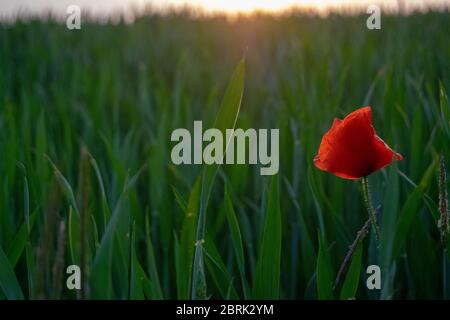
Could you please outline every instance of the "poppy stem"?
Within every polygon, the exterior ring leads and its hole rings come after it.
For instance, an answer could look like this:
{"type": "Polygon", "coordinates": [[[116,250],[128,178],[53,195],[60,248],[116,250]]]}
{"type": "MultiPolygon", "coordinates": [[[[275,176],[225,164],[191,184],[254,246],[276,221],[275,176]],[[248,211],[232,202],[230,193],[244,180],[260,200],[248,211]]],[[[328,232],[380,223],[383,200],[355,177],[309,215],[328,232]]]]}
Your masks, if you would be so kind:
{"type": "Polygon", "coordinates": [[[376,216],[371,202],[368,177],[364,176],[362,179],[362,191],[366,208],[367,211],[369,215],[370,220],[371,220],[373,228],[374,229],[377,242],[381,241],[380,240],[380,230],[376,220],[376,216]]]}

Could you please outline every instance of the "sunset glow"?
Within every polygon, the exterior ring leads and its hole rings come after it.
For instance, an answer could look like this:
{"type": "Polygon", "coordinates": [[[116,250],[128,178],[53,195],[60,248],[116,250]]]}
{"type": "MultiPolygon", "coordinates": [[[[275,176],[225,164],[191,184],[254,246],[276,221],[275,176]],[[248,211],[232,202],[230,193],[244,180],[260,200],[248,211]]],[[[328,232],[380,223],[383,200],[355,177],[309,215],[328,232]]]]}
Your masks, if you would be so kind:
{"type": "Polygon", "coordinates": [[[356,7],[360,7],[375,4],[395,9],[400,5],[409,9],[416,8],[426,8],[427,6],[439,4],[449,4],[449,0],[395,0],[275,0],[211,0],[167,0],[163,1],[153,1],[152,3],[162,7],[167,6],[191,6],[209,12],[215,12],[217,11],[229,13],[247,13],[256,11],[279,12],[293,7],[300,8],[307,8],[316,9],[320,11],[344,6],[347,7],[351,6],[356,7]]]}
{"type": "Polygon", "coordinates": [[[50,10],[59,15],[65,15],[66,9],[69,5],[75,4],[79,6],[83,9],[95,14],[103,15],[119,11],[127,13],[134,12],[138,12],[149,6],[163,11],[169,8],[191,7],[201,11],[210,13],[219,12],[230,14],[243,13],[250,13],[256,11],[262,11],[275,13],[292,8],[309,9],[321,12],[326,12],[331,9],[335,9],[355,7],[362,9],[369,4],[374,4],[395,10],[399,8],[399,4],[405,11],[411,11],[415,9],[424,9],[437,5],[450,7],[450,0],[93,0],[2,0],[0,3],[0,16],[4,16],[11,15],[18,11],[23,10],[30,12],[44,12],[50,10]]]}

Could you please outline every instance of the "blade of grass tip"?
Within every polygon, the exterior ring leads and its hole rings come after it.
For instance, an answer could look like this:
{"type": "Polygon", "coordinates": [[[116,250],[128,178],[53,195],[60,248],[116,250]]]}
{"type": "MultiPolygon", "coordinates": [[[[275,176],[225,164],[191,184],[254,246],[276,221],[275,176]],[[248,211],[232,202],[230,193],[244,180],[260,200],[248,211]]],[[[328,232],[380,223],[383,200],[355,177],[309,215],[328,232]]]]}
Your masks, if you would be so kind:
{"type": "Polygon", "coordinates": [[[281,249],[281,235],[282,229],[281,224],[280,201],[278,176],[273,176],[270,185],[268,192],[268,203],[266,209],[266,213],[263,231],[261,239],[261,244],[258,261],[257,261],[253,287],[252,298],[257,299],[279,299],[280,281],[281,249]]]}
{"type": "MultiPolygon", "coordinates": [[[[191,295],[193,299],[204,299],[206,296],[206,280],[204,271],[203,250],[203,246],[206,222],[206,212],[209,199],[217,172],[221,164],[204,165],[202,175],[200,203],[197,227],[197,236],[194,260],[192,290],[191,295]]],[[[217,129],[226,137],[224,157],[232,136],[226,136],[226,129],[234,129],[240,109],[244,88],[244,77],[245,61],[243,58],[236,68],[230,81],[221,104],[214,126],[217,129]]]]}
{"type": "Polygon", "coordinates": [[[70,184],[64,176],[53,162],[48,155],[45,154],[44,156],[51,165],[54,170],[55,176],[56,176],[58,181],[64,192],[68,198],[76,213],[79,215],[79,212],[78,207],[74,193],[72,188],[70,184]]]}
{"type": "Polygon", "coordinates": [[[225,211],[231,233],[234,251],[236,258],[240,275],[242,288],[243,288],[244,299],[248,299],[248,284],[246,279],[245,270],[245,261],[241,233],[238,221],[235,213],[233,207],[231,199],[228,193],[228,189],[225,187],[224,197],[224,201],[225,211]]]}
{"type": "Polygon", "coordinates": [[[99,183],[102,200],[102,204],[103,224],[103,230],[105,230],[108,222],[111,216],[111,212],[108,203],[105,189],[101,173],[96,160],[91,155],[90,158],[90,162],[93,168],[97,178],[98,183],[99,183]]]}
{"type": "Polygon", "coordinates": [[[185,212],[187,211],[188,204],[184,198],[181,194],[177,189],[176,187],[172,185],[172,190],[176,200],[178,204],[184,213],[185,212]]]}

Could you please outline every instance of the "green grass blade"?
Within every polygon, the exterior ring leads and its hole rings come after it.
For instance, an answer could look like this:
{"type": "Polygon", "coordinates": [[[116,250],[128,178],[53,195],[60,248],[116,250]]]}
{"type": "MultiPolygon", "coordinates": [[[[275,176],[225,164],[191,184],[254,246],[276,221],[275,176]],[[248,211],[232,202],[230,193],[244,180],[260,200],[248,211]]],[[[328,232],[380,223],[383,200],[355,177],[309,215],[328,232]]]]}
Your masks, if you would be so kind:
{"type": "MultiPolygon", "coordinates": [[[[124,220],[128,212],[123,208],[125,199],[127,196],[130,189],[135,183],[142,170],[141,169],[131,178],[129,182],[125,184],[122,194],[121,194],[101,240],[100,245],[95,255],[92,265],[91,282],[92,294],[93,298],[100,299],[109,299],[113,297],[113,287],[112,283],[113,261],[112,253],[115,246],[115,239],[116,230],[120,222],[124,220]]],[[[119,251],[121,246],[117,245],[116,256],[123,258],[123,251],[119,251]]],[[[115,264],[116,269],[121,267],[117,264],[115,264]]],[[[119,274],[123,277],[123,273],[119,274]]]]}
{"type": "Polygon", "coordinates": [[[281,222],[279,186],[278,176],[272,177],[268,193],[268,202],[261,242],[259,257],[256,266],[252,295],[253,299],[278,299],[280,292],[280,275],[281,253],[281,233],[282,231],[281,222]]]}
{"type": "Polygon", "coordinates": [[[229,196],[227,188],[225,188],[224,199],[224,203],[225,211],[231,233],[234,251],[236,258],[240,275],[242,288],[243,288],[244,298],[247,299],[248,297],[248,284],[246,279],[245,270],[245,261],[243,247],[242,238],[240,229],[239,225],[233,206],[230,196],[229,196]]]}
{"type": "Polygon", "coordinates": [[[150,280],[151,295],[153,299],[163,299],[163,295],[160,283],[158,270],[157,269],[155,256],[153,244],[151,239],[150,232],[149,215],[147,214],[145,219],[146,221],[145,229],[146,231],[146,239],[147,259],[147,263],[150,280]]]}
{"type": "Polygon", "coordinates": [[[437,163],[437,157],[433,162],[428,168],[422,178],[420,183],[414,189],[409,195],[401,210],[400,214],[399,219],[396,226],[394,246],[393,251],[392,260],[395,260],[399,255],[401,251],[404,246],[409,230],[415,219],[417,219],[421,203],[424,197],[424,193],[426,189],[430,183],[432,176],[433,178],[434,169],[437,163]]]}
{"type": "Polygon", "coordinates": [[[0,287],[3,293],[7,299],[12,300],[23,300],[24,296],[13,269],[7,257],[0,247],[0,287]]]}
{"type": "Polygon", "coordinates": [[[318,253],[316,269],[317,293],[318,299],[325,300],[333,299],[333,288],[332,290],[333,275],[329,253],[329,251],[323,239],[322,240],[320,234],[318,237],[319,245],[319,249],[318,253]]]}
{"type": "Polygon", "coordinates": [[[221,295],[221,298],[226,299],[237,299],[239,298],[235,288],[233,284],[233,279],[227,270],[227,269],[212,238],[207,234],[204,246],[204,250],[206,257],[206,266],[209,273],[221,295]]]}
{"type": "Polygon", "coordinates": [[[185,214],[180,237],[179,260],[180,265],[178,267],[178,281],[177,285],[178,289],[178,299],[188,299],[190,296],[190,291],[192,278],[193,262],[195,243],[196,239],[195,236],[197,219],[197,215],[200,199],[200,179],[197,179],[191,191],[188,202],[187,209],[184,214],[185,214]]]}
{"type": "MultiPolygon", "coordinates": [[[[19,259],[22,254],[28,240],[27,224],[25,221],[21,226],[12,241],[7,251],[7,255],[12,267],[15,267],[19,259]]],[[[34,224],[36,220],[37,214],[35,211],[29,218],[29,228],[32,229],[34,224]]]]}
{"type": "Polygon", "coordinates": [[[360,242],[352,258],[352,260],[346,275],[340,294],[340,299],[343,300],[351,299],[355,298],[360,278],[362,259],[363,246],[361,242],[360,242]]]}
{"type": "MultiPolygon", "coordinates": [[[[197,228],[197,245],[195,250],[193,271],[192,294],[192,299],[202,299],[206,298],[206,280],[204,271],[203,252],[202,243],[205,234],[206,212],[209,199],[217,172],[221,164],[215,164],[213,165],[204,165],[202,175],[200,203],[197,228]]],[[[229,83],[223,99],[215,122],[214,127],[222,132],[223,136],[226,137],[226,129],[234,129],[238,117],[242,99],[244,88],[245,60],[243,58],[236,68],[229,83]]],[[[225,140],[225,148],[224,157],[231,138],[225,140]]]]}
{"type": "Polygon", "coordinates": [[[130,270],[129,283],[129,299],[136,300],[144,300],[144,290],[143,286],[145,274],[140,273],[142,269],[140,266],[138,259],[137,259],[135,242],[136,240],[136,226],[134,221],[131,228],[130,253],[130,259],[129,266],[130,270]]]}
{"type": "Polygon", "coordinates": [[[397,163],[395,160],[389,169],[389,173],[386,182],[386,188],[383,199],[381,223],[381,235],[379,253],[379,265],[382,271],[383,269],[381,299],[391,299],[394,292],[393,283],[393,262],[392,258],[393,254],[397,218],[399,215],[399,176],[397,170],[397,163]]]}

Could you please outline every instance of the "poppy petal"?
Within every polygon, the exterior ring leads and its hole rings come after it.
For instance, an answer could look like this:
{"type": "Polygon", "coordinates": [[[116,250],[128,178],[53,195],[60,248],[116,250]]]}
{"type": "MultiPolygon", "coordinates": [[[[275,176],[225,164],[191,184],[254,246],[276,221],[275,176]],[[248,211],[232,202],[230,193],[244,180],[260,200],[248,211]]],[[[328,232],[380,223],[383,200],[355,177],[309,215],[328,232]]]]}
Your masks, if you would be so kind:
{"type": "Polygon", "coordinates": [[[375,131],[372,125],[372,111],[370,105],[356,110],[347,116],[343,121],[335,118],[331,128],[323,137],[319,149],[318,154],[314,159],[314,163],[316,167],[322,170],[330,172],[341,178],[350,179],[358,179],[382,168],[392,162],[394,154],[398,160],[404,159],[401,155],[396,153],[386,145],[384,141],[376,135],[375,131]]]}

